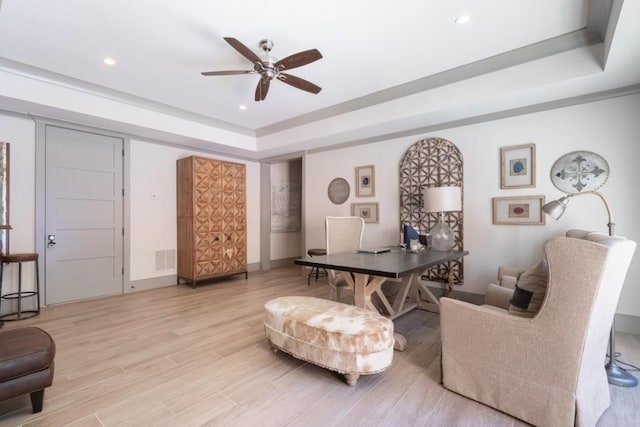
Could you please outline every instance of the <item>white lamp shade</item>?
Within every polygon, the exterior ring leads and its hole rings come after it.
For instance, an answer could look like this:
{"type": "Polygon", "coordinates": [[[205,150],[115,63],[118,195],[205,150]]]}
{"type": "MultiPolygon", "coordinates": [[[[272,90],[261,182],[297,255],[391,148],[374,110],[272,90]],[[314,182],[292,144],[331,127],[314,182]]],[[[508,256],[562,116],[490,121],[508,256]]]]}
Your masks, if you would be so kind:
{"type": "Polygon", "coordinates": [[[462,211],[461,200],[461,188],[453,186],[445,186],[443,187],[432,187],[424,188],[423,193],[424,209],[428,212],[462,211]]]}

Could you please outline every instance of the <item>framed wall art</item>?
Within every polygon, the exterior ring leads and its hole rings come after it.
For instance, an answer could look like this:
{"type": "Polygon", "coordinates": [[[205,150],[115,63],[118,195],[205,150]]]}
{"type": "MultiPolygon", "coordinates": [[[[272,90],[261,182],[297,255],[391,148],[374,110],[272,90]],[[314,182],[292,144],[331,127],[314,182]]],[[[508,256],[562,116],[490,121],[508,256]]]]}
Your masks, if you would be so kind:
{"type": "Polygon", "coordinates": [[[351,216],[357,216],[363,218],[365,223],[379,223],[379,205],[376,201],[372,203],[351,203],[351,216]]]}
{"type": "Polygon", "coordinates": [[[371,197],[375,196],[375,165],[368,165],[366,166],[356,167],[356,197],[371,197]]]}
{"type": "Polygon", "coordinates": [[[525,144],[516,146],[504,147],[500,149],[501,169],[500,189],[520,188],[535,187],[535,144],[525,144]]]}
{"type": "Polygon", "coordinates": [[[506,197],[495,197],[492,199],[493,203],[493,225],[545,225],[545,215],[541,208],[545,202],[545,195],[534,195],[532,196],[506,197]]]}

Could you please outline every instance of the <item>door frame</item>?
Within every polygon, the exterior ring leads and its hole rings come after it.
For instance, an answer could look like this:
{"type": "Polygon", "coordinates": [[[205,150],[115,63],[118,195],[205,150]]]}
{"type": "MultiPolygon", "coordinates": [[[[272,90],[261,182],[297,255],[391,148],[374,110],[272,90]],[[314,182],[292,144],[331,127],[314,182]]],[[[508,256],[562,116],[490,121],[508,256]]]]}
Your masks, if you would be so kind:
{"type": "Polygon", "coordinates": [[[76,131],[88,132],[122,139],[124,152],[123,161],[123,187],[124,191],[122,216],[123,222],[123,263],[124,273],[122,277],[122,295],[126,294],[125,289],[130,288],[130,267],[129,263],[130,241],[129,189],[130,177],[129,169],[130,147],[130,137],[123,134],[98,128],[45,118],[36,116],[32,116],[35,122],[35,240],[34,244],[36,252],[41,255],[39,272],[40,290],[39,297],[41,306],[45,306],[47,288],[46,279],[46,263],[44,258],[46,254],[46,137],[45,127],[49,125],[76,131]]]}

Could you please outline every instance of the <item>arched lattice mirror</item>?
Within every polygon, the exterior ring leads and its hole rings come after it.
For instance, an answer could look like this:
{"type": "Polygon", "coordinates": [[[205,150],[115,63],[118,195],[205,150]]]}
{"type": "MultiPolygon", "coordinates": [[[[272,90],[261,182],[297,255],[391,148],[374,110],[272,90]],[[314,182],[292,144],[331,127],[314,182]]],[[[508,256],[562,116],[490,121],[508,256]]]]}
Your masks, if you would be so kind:
{"type": "MultiPolygon", "coordinates": [[[[438,138],[428,138],[417,142],[408,149],[402,158],[400,164],[400,230],[404,224],[411,225],[425,235],[439,220],[439,214],[434,212],[426,212],[423,208],[422,191],[424,187],[443,186],[456,186],[463,187],[463,161],[461,152],[455,145],[446,139],[438,138]]],[[[451,272],[454,283],[462,283],[463,275],[463,261],[461,259],[447,264],[434,267],[424,272],[422,279],[436,281],[447,281],[451,272]]],[[[444,221],[455,232],[455,245],[452,250],[463,250],[463,211],[444,212],[444,221]]]]}

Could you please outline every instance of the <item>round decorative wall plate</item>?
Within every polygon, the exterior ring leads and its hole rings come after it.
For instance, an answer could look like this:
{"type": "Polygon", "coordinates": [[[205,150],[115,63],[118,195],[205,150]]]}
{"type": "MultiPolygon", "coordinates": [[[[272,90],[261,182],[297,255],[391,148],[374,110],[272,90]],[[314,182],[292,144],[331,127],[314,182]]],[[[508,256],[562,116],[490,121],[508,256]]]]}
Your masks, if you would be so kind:
{"type": "Polygon", "coordinates": [[[553,184],[561,191],[569,194],[578,193],[584,191],[593,191],[601,187],[606,181],[609,175],[609,166],[606,160],[601,156],[595,153],[587,151],[574,151],[566,154],[557,159],[551,168],[550,177],[553,184]]]}
{"type": "Polygon", "coordinates": [[[348,182],[343,178],[334,178],[330,183],[328,187],[328,196],[331,201],[335,204],[341,204],[345,202],[348,198],[350,193],[350,187],[348,182]]]}

